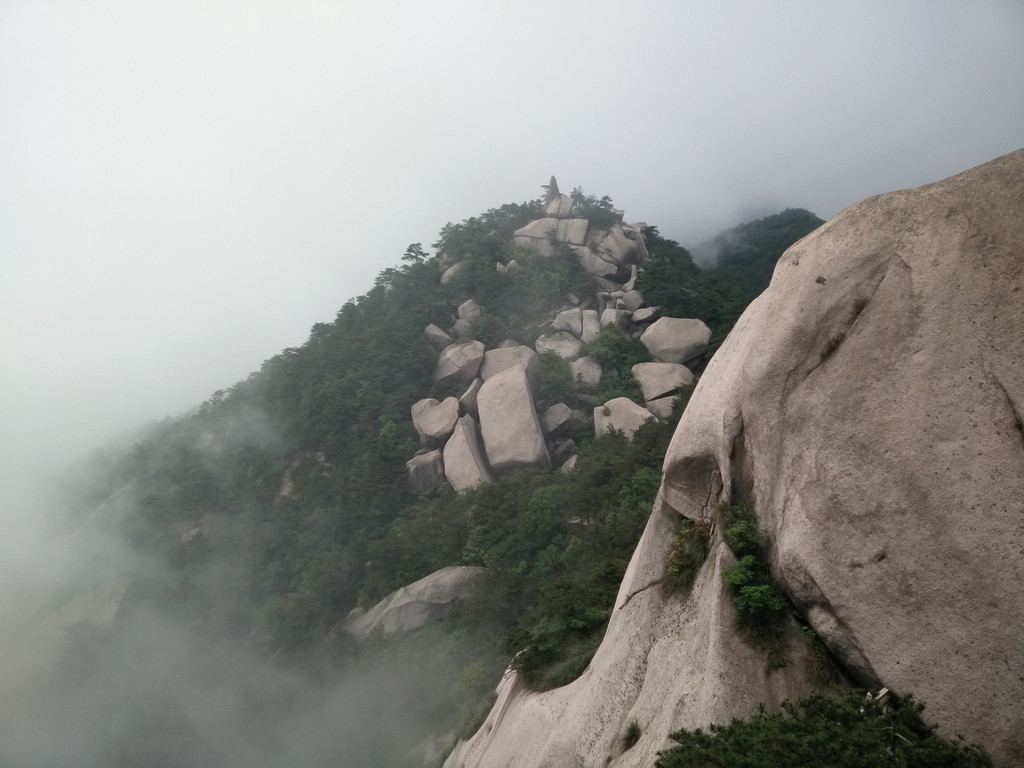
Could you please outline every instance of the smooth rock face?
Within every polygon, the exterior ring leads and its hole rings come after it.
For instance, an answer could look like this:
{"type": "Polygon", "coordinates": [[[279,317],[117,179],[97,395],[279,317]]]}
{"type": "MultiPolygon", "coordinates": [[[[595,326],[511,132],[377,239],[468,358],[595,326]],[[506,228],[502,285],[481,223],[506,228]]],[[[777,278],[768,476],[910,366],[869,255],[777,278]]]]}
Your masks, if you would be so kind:
{"type": "Polygon", "coordinates": [[[579,391],[594,392],[599,388],[602,372],[602,368],[595,358],[591,356],[586,356],[570,362],[570,369],[573,379],[575,389],[579,391]]]}
{"type": "Polygon", "coordinates": [[[480,443],[480,435],[477,423],[470,414],[459,418],[453,433],[443,448],[443,459],[446,479],[456,491],[463,491],[477,486],[482,483],[492,483],[493,479],[480,443]]]}
{"type": "Polygon", "coordinates": [[[544,411],[540,418],[541,425],[543,433],[551,438],[560,437],[568,433],[571,427],[573,416],[572,409],[567,405],[563,403],[556,403],[544,411]]]}
{"type": "Polygon", "coordinates": [[[611,430],[624,432],[625,436],[630,439],[642,423],[647,420],[653,418],[651,412],[626,397],[619,397],[608,401],[604,405],[595,407],[594,412],[595,436],[599,438],[605,435],[611,430]]]}
{"type": "Polygon", "coordinates": [[[644,297],[638,290],[629,290],[624,293],[620,300],[621,308],[634,312],[643,306],[644,302],[644,297]]]}
{"type": "Polygon", "coordinates": [[[477,395],[483,382],[482,378],[477,376],[462,395],[458,399],[460,413],[465,414],[471,414],[476,418],[478,417],[477,400],[477,395]]]}
{"type": "Polygon", "coordinates": [[[582,330],[580,338],[586,345],[597,338],[601,330],[599,316],[596,310],[583,310],[582,315],[582,330]]]}
{"type": "Polygon", "coordinates": [[[481,317],[483,313],[481,308],[474,299],[468,299],[459,305],[457,312],[459,319],[471,322],[481,317]]]}
{"type": "Polygon", "coordinates": [[[536,351],[514,341],[511,346],[504,346],[486,352],[480,370],[480,376],[485,380],[509,368],[519,365],[524,367],[531,382],[535,380],[540,370],[540,361],[536,351]]]}
{"type": "Polygon", "coordinates": [[[468,341],[452,344],[445,348],[441,353],[433,375],[434,381],[458,381],[468,384],[475,378],[484,358],[484,344],[479,341],[468,341]]]}
{"type": "Polygon", "coordinates": [[[433,346],[442,349],[454,342],[451,336],[435,324],[431,323],[424,330],[424,334],[433,346]]]}
{"type": "Polygon", "coordinates": [[[456,279],[468,269],[468,265],[463,262],[458,262],[447,268],[440,278],[441,285],[445,285],[450,283],[456,279]]]}
{"type": "Polygon", "coordinates": [[[608,327],[614,325],[624,328],[628,327],[630,322],[631,314],[628,310],[611,308],[607,308],[601,313],[600,320],[600,324],[602,328],[608,327]]]}
{"type": "Polygon", "coordinates": [[[701,320],[663,317],[651,324],[643,333],[640,340],[656,360],[671,363],[685,363],[703,354],[711,339],[711,330],[701,320]]]}
{"type": "Polygon", "coordinates": [[[649,362],[635,364],[631,369],[632,376],[639,383],[644,400],[651,401],[676,392],[683,387],[690,386],[694,383],[694,377],[691,371],[681,364],[649,362]]]}
{"type": "Polygon", "coordinates": [[[559,221],[556,233],[557,240],[575,245],[584,245],[586,241],[589,224],[588,219],[568,219],[559,221]]]}
{"type": "Polygon", "coordinates": [[[578,308],[572,308],[558,313],[552,322],[552,327],[556,330],[567,332],[579,339],[582,335],[583,322],[582,317],[582,310],[578,308]]]}
{"type": "Polygon", "coordinates": [[[459,401],[452,396],[440,402],[432,398],[423,399],[414,403],[410,410],[413,424],[420,438],[421,445],[429,447],[442,444],[453,431],[459,416],[459,401]]]}
{"type": "Polygon", "coordinates": [[[668,451],[659,500],[627,571],[604,641],[583,677],[563,689],[528,695],[509,677],[484,727],[446,765],[533,768],[549,765],[650,766],[670,731],[748,716],[758,704],[806,694],[798,658],[769,679],[764,662],[731,628],[731,609],[718,575],[729,562],[728,551],[715,550],[688,596],[667,598],[646,586],[658,578],[681,512],[691,518],[711,515],[720,498],[747,499],[755,504],[775,576],[815,631],[863,685],[913,693],[928,705],[925,718],[986,747],[1000,766],[1024,765],[1024,647],[1019,634],[1024,611],[1024,441],[1020,425],[1024,407],[1024,156],[1023,150],[933,185],[871,198],[842,212],[785,252],[769,287],[745,312],[696,387],[668,451]],[[639,744],[620,755],[614,745],[632,718],[643,728],[639,744]]]}
{"type": "Polygon", "coordinates": [[[550,467],[550,461],[539,421],[536,413],[526,372],[522,366],[515,366],[499,373],[486,380],[480,390],[477,400],[484,446],[487,458],[493,470],[499,472],[518,467],[550,467]]]}
{"type": "Polygon", "coordinates": [[[409,487],[413,490],[422,490],[436,487],[444,482],[445,478],[442,454],[440,450],[432,450],[415,456],[406,463],[408,474],[409,487]]]}
{"type": "Polygon", "coordinates": [[[538,353],[552,352],[564,360],[571,361],[578,359],[583,349],[583,342],[571,334],[563,331],[559,331],[554,333],[542,335],[536,339],[535,346],[538,353]]]}
{"type": "Polygon", "coordinates": [[[377,632],[386,635],[408,632],[422,627],[431,621],[442,617],[450,611],[453,605],[469,597],[481,583],[486,572],[486,568],[475,566],[449,566],[433,573],[392,593],[367,611],[354,611],[342,624],[345,630],[362,640],[377,632]]]}

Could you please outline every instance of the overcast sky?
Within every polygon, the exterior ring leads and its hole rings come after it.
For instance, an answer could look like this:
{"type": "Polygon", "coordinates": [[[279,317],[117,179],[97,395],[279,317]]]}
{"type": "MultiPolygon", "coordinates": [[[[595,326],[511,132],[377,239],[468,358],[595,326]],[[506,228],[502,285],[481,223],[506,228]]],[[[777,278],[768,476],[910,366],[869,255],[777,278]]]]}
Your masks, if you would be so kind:
{"type": "Polygon", "coordinates": [[[630,221],[645,220],[686,245],[722,226],[786,207],[805,207],[826,218],[865,196],[933,181],[1024,146],[1024,4],[1017,0],[891,2],[554,1],[546,2],[175,0],[0,0],[0,466],[5,487],[47,458],[58,462],[144,421],[180,412],[248,374],[282,348],[303,343],[313,322],[330,321],[345,300],[365,292],[380,269],[395,265],[409,242],[433,243],[441,226],[501,204],[534,198],[552,173],[564,188],[611,195],[630,221]]]}

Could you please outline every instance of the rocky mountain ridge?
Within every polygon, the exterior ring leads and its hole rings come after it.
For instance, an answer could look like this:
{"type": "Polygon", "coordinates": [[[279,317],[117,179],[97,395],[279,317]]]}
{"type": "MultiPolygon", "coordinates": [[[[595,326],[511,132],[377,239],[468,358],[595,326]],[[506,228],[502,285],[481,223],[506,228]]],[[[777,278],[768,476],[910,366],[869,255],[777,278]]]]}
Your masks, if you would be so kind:
{"type": "Polygon", "coordinates": [[[737,632],[733,602],[721,574],[734,558],[714,526],[719,500],[751,503],[766,534],[771,570],[794,606],[858,684],[914,693],[929,703],[929,713],[948,730],[987,747],[999,766],[1024,763],[1024,649],[1018,635],[1024,608],[1024,427],[1024,268],[1024,150],[932,185],[871,198],[846,210],[786,251],[767,290],[747,310],[702,377],[666,454],[660,497],[623,580],[604,642],[582,677],[562,689],[529,693],[514,671],[504,678],[492,711],[474,737],[456,747],[446,767],[651,766],[673,731],[741,717],[812,689],[802,655],[801,627],[792,621],[784,648],[785,666],[773,666],[737,632]],[[681,519],[712,523],[708,556],[690,589],[675,595],[657,589],[681,519]],[[627,749],[622,737],[632,722],[640,734],[627,749]]]}

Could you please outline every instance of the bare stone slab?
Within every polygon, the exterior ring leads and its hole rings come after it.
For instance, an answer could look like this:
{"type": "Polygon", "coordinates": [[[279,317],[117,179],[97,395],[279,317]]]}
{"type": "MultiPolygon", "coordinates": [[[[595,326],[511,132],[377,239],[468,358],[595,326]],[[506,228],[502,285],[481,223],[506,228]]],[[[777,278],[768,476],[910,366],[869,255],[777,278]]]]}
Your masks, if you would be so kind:
{"type": "Polygon", "coordinates": [[[492,483],[493,479],[480,443],[479,427],[471,416],[466,415],[459,418],[453,433],[443,448],[443,459],[446,478],[455,490],[460,492],[477,486],[482,483],[492,483]]]}
{"type": "Polygon", "coordinates": [[[595,407],[594,411],[595,431],[595,436],[599,438],[607,434],[609,430],[622,431],[629,440],[642,423],[654,417],[651,412],[626,397],[619,397],[608,401],[604,405],[595,407]]]}
{"type": "Polygon", "coordinates": [[[484,447],[488,461],[495,472],[521,467],[550,467],[550,460],[539,421],[535,409],[527,375],[524,366],[514,366],[498,373],[484,381],[477,398],[484,447]]]}
{"type": "Polygon", "coordinates": [[[484,357],[485,346],[482,342],[474,340],[452,344],[445,348],[441,353],[433,375],[434,381],[457,381],[468,384],[476,377],[484,357]]]}
{"type": "Polygon", "coordinates": [[[706,350],[712,335],[710,330],[701,320],[666,317],[662,317],[649,326],[639,339],[657,361],[673,363],[684,363],[700,356],[706,350]]]}
{"type": "Polygon", "coordinates": [[[420,438],[421,445],[428,447],[435,447],[442,444],[451,435],[459,415],[459,401],[452,396],[440,402],[433,398],[422,399],[411,406],[411,415],[413,424],[420,438]]]}

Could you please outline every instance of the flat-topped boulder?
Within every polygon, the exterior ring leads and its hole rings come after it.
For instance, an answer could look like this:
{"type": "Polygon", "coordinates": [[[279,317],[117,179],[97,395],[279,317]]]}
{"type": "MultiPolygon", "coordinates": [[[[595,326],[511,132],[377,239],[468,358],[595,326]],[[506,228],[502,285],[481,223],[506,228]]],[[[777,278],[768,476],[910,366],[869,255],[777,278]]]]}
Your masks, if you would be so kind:
{"type": "Polygon", "coordinates": [[[484,358],[485,347],[482,342],[474,340],[451,344],[442,351],[433,374],[433,380],[438,381],[455,381],[468,384],[476,377],[484,358]]]}
{"type": "Polygon", "coordinates": [[[662,317],[650,325],[640,337],[640,341],[657,361],[672,363],[685,363],[701,356],[707,348],[712,335],[710,329],[701,320],[667,317],[662,317]]]}
{"type": "Polygon", "coordinates": [[[513,342],[506,347],[504,341],[502,346],[485,352],[483,362],[480,368],[481,379],[486,380],[503,371],[516,366],[524,367],[531,382],[535,381],[540,369],[540,361],[536,351],[517,342],[513,342]]]}
{"type": "Polygon", "coordinates": [[[604,404],[594,408],[595,437],[599,438],[605,435],[610,431],[622,431],[628,439],[630,440],[641,424],[650,419],[654,418],[653,414],[645,408],[638,405],[628,398],[620,397],[608,401],[604,404]]]}
{"type": "Polygon", "coordinates": [[[425,447],[432,447],[441,445],[451,435],[459,416],[459,401],[454,397],[448,397],[443,401],[439,401],[433,398],[427,398],[416,402],[410,409],[413,425],[419,435],[421,444],[425,447]]]}
{"type": "Polygon", "coordinates": [[[656,362],[636,363],[631,370],[632,376],[638,383],[645,401],[652,401],[675,393],[684,387],[692,386],[695,380],[691,371],[683,364],[656,362]]]}
{"type": "Polygon", "coordinates": [[[522,366],[513,366],[487,379],[479,391],[477,399],[484,448],[488,461],[495,472],[521,467],[550,467],[550,461],[543,434],[535,408],[526,371],[522,366]]]}
{"type": "Polygon", "coordinates": [[[556,331],[556,332],[539,336],[535,342],[535,346],[538,353],[551,352],[566,361],[572,361],[579,358],[583,350],[583,342],[571,334],[564,331],[556,331]]]}
{"type": "Polygon", "coordinates": [[[479,426],[472,416],[466,414],[459,419],[452,434],[443,449],[443,460],[446,479],[456,491],[465,491],[483,483],[493,483],[493,478],[481,445],[479,426]]]}

